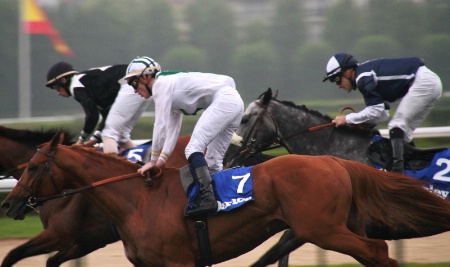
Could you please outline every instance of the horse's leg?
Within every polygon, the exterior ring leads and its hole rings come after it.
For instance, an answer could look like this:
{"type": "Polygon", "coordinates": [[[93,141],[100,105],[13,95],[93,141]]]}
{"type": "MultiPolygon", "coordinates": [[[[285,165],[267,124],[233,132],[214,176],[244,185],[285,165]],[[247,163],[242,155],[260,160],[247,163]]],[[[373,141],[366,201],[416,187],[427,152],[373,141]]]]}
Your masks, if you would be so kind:
{"type": "Polygon", "coordinates": [[[305,242],[298,240],[290,229],[287,229],[280,239],[277,244],[276,244],[259,259],[258,261],[251,265],[251,267],[262,267],[266,266],[270,264],[274,264],[278,260],[280,260],[279,267],[287,267],[288,261],[288,254],[299,247],[302,246],[305,242]]]}
{"type": "Polygon", "coordinates": [[[314,231],[314,234],[309,236],[310,242],[324,249],[331,250],[349,255],[365,266],[373,266],[399,267],[398,262],[395,260],[388,257],[388,246],[384,240],[379,240],[371,239],[356,235],[344,226],[336,226],[334,227],[330,227],[324,231],[314,231]]]}
{"type": "Polygon", "coordinates": [[[31,239],[25,243],[15,248],[9,252],[2,262],[1,267],[10,267],[19,261],[25,258],[43,254],[48,253],[55,250],[54,248],[57,243],[58,238],[46,230],[44,230],[38,235],[31,239]]]}
{"type": "Polygon", "coordinates": [[[80,258],[100,248],[98,247],[92,247],[88,248],[82,246],[74,245],[68,249],[61,251],[58,252],[54,255],[48,258],[46,265],[46,267],[58,267],[65,262],[71,260],[80,258]]]}

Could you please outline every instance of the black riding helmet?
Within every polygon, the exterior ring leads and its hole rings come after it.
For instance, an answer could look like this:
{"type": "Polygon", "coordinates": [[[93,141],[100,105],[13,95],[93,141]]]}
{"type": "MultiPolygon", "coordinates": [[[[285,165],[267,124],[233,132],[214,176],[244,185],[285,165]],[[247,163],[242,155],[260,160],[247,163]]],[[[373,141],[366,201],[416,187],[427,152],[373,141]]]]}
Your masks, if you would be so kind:
{"type": "Polygon", "coordinates": [[[70,64],[66,62],[61,61],[53,65],[49,70],[47,74],[47,81],[46,85],[47,87],[52,88],[58,80],[64,77],[73,75],[78,73],[74,67],[70,64]]]}
{"type": "Polygon", "coordinates": [[[338,53],[331,57],[327,64],[326,69],[326,73],[327,71],[326,77],[324,77],[323,82],[327,81],[325,80],[330,80],[330,82],[335,82],[336,78],[341,76],[343,72],[347,69],[353,68],[357,66],[358,62],[354,56],[350,54],[346,53],[338,53]]]}

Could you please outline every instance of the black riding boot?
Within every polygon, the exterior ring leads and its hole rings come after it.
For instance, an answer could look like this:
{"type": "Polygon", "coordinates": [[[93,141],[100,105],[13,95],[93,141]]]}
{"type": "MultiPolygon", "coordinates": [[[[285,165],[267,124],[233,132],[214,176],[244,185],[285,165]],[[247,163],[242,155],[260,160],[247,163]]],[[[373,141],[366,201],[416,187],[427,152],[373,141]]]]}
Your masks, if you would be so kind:
{"type": "Polygon", "coordinates": [[[194,178],[198,180],[200,187],[199,193],[195,200],[194,199],[195,206],[190,209],[185,211],[185,216],[198,216],[198,215],[211,213],[217,211],[218,205],[213,191],[211,175],[202,154],[200,153],[202,157],[200,160],[200,163],[203,159],[205,165],[194,167],[196,166],[195,162],[191,163],[191,158],[195,158],[197,153],[194,153],[189,159],[191,167],[191,172],[194,178]]]}
{"type": "Polygon", "coordinates": [[[404,131],[399,128],[394,128],[389,131],[391,144],[392,146],[392,153],[393,161],[392,172],[395,172],[404,174],[404,161],[403,157],[404,149],[404,131]]]}

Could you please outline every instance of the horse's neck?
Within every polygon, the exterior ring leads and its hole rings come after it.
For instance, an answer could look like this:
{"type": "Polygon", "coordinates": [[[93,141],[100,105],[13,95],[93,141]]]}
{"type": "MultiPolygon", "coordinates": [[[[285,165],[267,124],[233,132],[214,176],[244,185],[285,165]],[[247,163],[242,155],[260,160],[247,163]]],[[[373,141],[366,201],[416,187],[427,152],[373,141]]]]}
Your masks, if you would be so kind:
{"type": "Polygon", "coordinates": [[[272,116],[278,127],[278,135],[285,143],[286,147],[291,153],[300,154],[318,154],[318,151],[322,151],[323,140],[329,136],[332,131],[332,127],[310,132],[308,131],[313,127],[324,125],[331,122],[324,117],[317,114],[313,114],[309,111],[294,107],[285,106],[280,110],[272,110],[272,116]],[[311,144],[311,142],[318,143],[316,144],[311,144]]]}
{"type": "Polygon", "coordinates": [[[120,166],[120,164],[108,162],[107,159],[95,159],[95,161],[90,158],[77,153],[66,153],[64,157],[55,156],[55,162],[63,171],[67,186],[73,189],[77,189],[82,187],[87,186],[99,181],[132,173],[136,173],[135,177],[125,179],[103,184],[81,192],[113,221],[119,223],[123,221],[125,217],[124,214],[128,214],[135,211],[140,204],[141,199],[140,195],[144,194],[145,188],[143,177],[139,175],[135,169],[120,166]]]}
{"type": "Polygon", "coordinates": [[[353,132],[347,129],[337,128],[330,126],[323,128],[306,132],[313,127],[325,125],[332,121],[318,113],[312,112],[305,110],[295,110],[292,108],[287,112],[281,112],[285,115],[276,115],[284,121],[278,121],[280,135],[287,137],[284,141],[287,150],[294,154],[319,155],[331,155],[343,158],[362,162],[367,164],[366,150],[370,142],[370,136],[359,133],[356,129],[353,132]],[[290,118],[287,121],[286,114],[289,114],[290,118]]]}

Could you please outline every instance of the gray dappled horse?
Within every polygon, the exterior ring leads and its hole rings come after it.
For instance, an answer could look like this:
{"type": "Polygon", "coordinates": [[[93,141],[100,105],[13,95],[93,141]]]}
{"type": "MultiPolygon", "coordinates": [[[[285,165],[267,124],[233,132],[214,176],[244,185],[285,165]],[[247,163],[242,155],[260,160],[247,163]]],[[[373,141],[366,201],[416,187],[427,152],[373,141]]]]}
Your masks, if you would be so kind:
{"type": "MultiPolygon", "coordinates": [[[[304,106],[298,106],[291,102],[278,100],[272,95],[272,91],[270,88],[256,100],[250,103],[245,112],[241,124],[237,130],[232,143],[226,153],[223,166],[231,167],[236,166],[239,162],[255,153],[261,153],[274,146],[282,146],[291,154],[318,155],[331,155],[371,165],[367,155],[367,151],[375,131],[370,128],[347,126],[336,128],[331,123],[331,118],[316,111],[310,110],[304,106]]],[[[288,262],[288,253],[305,244],[298,241],[290,230],[287,230],[276,245],[251,266],[256,267],[272,264],[279,260],[279,267],[286,267],[288,262]]],[[[423,236],[408,229],[390,229],[372,222],[366,222],[366,233],[368,237],[389,240],[418,237],[423,236]]],[[[437,229],[430,229],[430,233],[437,231],[437,229]]]]}
{"type": "Polygon", "coordinates": [[[310,110],[304,106],[297,106],[293,103],[288,101],[281,101],[272,97],[272,91],[270,88],[257,99],[250,103],[244,114],[241,124],[236,132],[239,140],[235,140],[226,153],[224,163],[228,166],[233,166],[244,157],[267,150],[272,145],[281,145],[291,154],[320,155],[331,155],[346,159],[360,162],[369,165],[370,163],[366,154],[367,148],[370,144],[372,136],[372,130],[365,128],[357,128],[349,126],[345,126],[337,128],[331,125],[331,118],[316,111],[310,110]],[[323,128],[311,130],[313,128],[319,126],[324,126],[323,128]]]}

